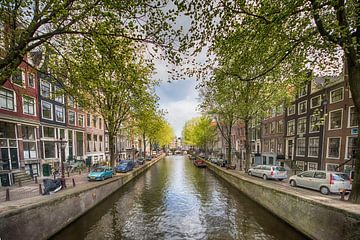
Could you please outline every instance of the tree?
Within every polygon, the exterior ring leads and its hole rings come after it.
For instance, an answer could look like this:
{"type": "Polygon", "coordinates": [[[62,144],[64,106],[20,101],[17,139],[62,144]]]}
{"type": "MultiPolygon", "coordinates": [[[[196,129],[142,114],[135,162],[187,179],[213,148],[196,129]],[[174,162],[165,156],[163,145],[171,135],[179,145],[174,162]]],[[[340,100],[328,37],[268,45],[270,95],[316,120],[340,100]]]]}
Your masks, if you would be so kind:
{"type": "MultiPolygon", "coordinates": [[[[336,68],[341,65],[338,60],[344,56],[345,62],[345,75],[347,75],[356,111],[356,118],[360,123],[360,23],[360,1],[346,1],[342,0],[328,1],[310,0],[256,1],[236,1],[232,0],[216,1],[208,1],[193,1],[187,4],[183,1],[177,2],[181,10],[185,10],[192,19],[191,33],[189,39],[185,39],[183,49],[189,44],[200,43],[199,47],[213,41],[218,37],[232,35],[234,40],[241,44],[243,51],[248,53],[254,66],[258,66],[258,70],[249,74],[245,79],[250,80],[259,75],[265,75],[273,70],[277,66],[287,66],[287,70],[291,71],[304,69],[304,65],[320,70],[333,70],[328,67],[336,68]],[[258,46],[271,50],[269,55],[262,55],[258,46]],[[255,58],[257,53],[261,53],[259,57],[255,58]]],[[[356,158],[355,169],[355,177],[350,198],[353,203],[360,203],[360,158],[356,158]]],[[[360,149],[360,135],[358,135],[357,148],[360,149]]]]}
{"type": "MultiPolygon", "coordinates": [[[[165,47],[165,53],[174,53],[171,48],[171,43],[174,39],[179,34],[179,30],[173,29],[171,23],[175,20],[173,15],[175,10],[167,6],[167,1],[163,0],[151,1],[147,0],[137,1],[132,0],[128,1],[114,0],[110,1],[90,0],[55,0],[51,1],[43,0],[3,0],[0,5],[0,86],[6,81],[21,63],[25,54],[42,46],[46,43],[56,47],[60,51],[68,46],[64,45],[63,39],[71,35],[90,36],[94,34],[121,37],[141,42],[151,43],[157,46],[165,47]]],[[[170,59],[176,61],[177,58],[173,54],[170,59]]]]}
{"type": "Polygon", "coordinates": [[[194,118],[186,122],[184,127],[183,130],[183,137],[185,144],[198,147],[206,152],[209,150],[209,146],[213,146],[212,145],[216,136],[216,128],[213,127],[211,123],[213,121],[207,116],[202,116],[200,117],[194,118]]]}
{"type": "Polygon", "coordinates": [[[144,102],[153,102],[153,97],[148,90],[152,82],[149,77],[152,73],[152,66],[146,63],[136,49],[134,45],[130,40],[114,38],[102,35],[95,35],[90,38],[75,38],[72,42],[70,51],[64,54],[65,58],[57,58],[54,56],[51,58],[53,62],[50,67],[52,73],[55,77],[66,79],[64,82],[64,87],[66,91],[76,98],[77,102],[82,106],[101,115],[109,135],[109,145],[111,166],[114,166],[115,160],[115,153],[114,142],[121,128],[126,122],[130,122],[134,117],[135,109],[140,109],[144,102]]]}

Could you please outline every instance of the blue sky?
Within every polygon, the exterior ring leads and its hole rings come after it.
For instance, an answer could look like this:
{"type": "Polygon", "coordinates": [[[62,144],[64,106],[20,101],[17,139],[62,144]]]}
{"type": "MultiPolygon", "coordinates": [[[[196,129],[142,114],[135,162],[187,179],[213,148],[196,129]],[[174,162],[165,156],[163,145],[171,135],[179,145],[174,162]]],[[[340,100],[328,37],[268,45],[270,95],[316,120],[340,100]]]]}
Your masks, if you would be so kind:
{"type": "Polygon", "coordinates": [[[160,85],[156,88],[156,92],[160,99],[160,108],[161,108],[167,111],[166,118],[173,128],[175,132],[176,136],[181,137],[181,134],[184,123],[192,118],[200,115],[196,110],[199,102],[198,99],[198,93],[196,89],[196,82],[194,79],[180,80],[175,80],[170,83],[168,82],[169,76],[166,70],[165,64],[158,62],[155,65],[157,74],[154,76],[161,81],[160,85]]]}

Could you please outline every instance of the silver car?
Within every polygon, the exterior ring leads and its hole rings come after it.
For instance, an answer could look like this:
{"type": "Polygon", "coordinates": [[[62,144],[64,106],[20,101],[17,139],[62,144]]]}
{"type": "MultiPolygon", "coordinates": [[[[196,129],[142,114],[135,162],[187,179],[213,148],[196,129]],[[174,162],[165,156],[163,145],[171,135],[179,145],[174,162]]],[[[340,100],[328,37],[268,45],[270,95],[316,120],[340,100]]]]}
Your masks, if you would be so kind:
{"type": "Polygon", "coordinates": [[[287,171],[284,167],[271,165],[258,165],[254,167],[253,167],[248,170],[248,174],[252,176],[262,177],[264,180],[271,179],[276,179],[280,181],[287,178],[287,171]]]}
{"type": "Polygon", "coordinates": [[[306,171],[290,177],[289,180],[289,184],[294,187],[299,186],[320,191],[322,194],[326,195],[330,193],[338,193],[344,190],[348,191],[351,190],[351,185],[349,176],[345,173],[339,172],[331,172],[316,170],[306,171]]]}

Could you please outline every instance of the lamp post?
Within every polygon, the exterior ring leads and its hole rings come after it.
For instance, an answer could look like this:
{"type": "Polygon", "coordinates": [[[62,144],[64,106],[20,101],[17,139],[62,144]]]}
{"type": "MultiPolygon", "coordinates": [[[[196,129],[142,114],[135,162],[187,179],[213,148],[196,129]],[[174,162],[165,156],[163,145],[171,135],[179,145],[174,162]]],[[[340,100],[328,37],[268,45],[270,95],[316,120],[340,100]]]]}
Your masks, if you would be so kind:
{"type": "Polygon", "coordinates": [[[60,138],[60,142],[59,140],[61,151],[61,182],[62,188],[66,188],[65,173],[65,168],[64,164],[65,156],[65,150],[67,142],[66,140],[63,140],[63,138],[60,138]]]}

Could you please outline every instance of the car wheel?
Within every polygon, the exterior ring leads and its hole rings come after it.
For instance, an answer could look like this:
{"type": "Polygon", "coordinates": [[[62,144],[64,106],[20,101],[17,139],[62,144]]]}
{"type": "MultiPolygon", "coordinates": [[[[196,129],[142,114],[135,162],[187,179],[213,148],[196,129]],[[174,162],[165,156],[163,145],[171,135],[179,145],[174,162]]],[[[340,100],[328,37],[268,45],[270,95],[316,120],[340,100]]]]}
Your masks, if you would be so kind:
{"type": "Polygon", "coordinates": [[[291,179],[290,184],[292,187],[296,187],[297,185],[295,181],[296,180],[292,180],[291,179]]]}
{"type": "Polygon", "coordinates": [[[252,175],[251,171],[248,171],[248,175],[252,176],[252,175]]]}
{"type": "Polygon", "coordinates": [[[263,177],[264,180],[267,180],[268,178],[266,174],[264,174],[263,177]]]}
{"type": "Polygon", "coordinates": [[[100,180],[104,181],[105,180],[104,176],[100,178],[102,179],[100,180]]]}
{"type": "Polygon", "coordinates": [[[330,189],[329,191],[328,187],[324,187],[324,186],[320,188],[320,192],[324,195],[328,195],[330,193],[330,189]]]}

